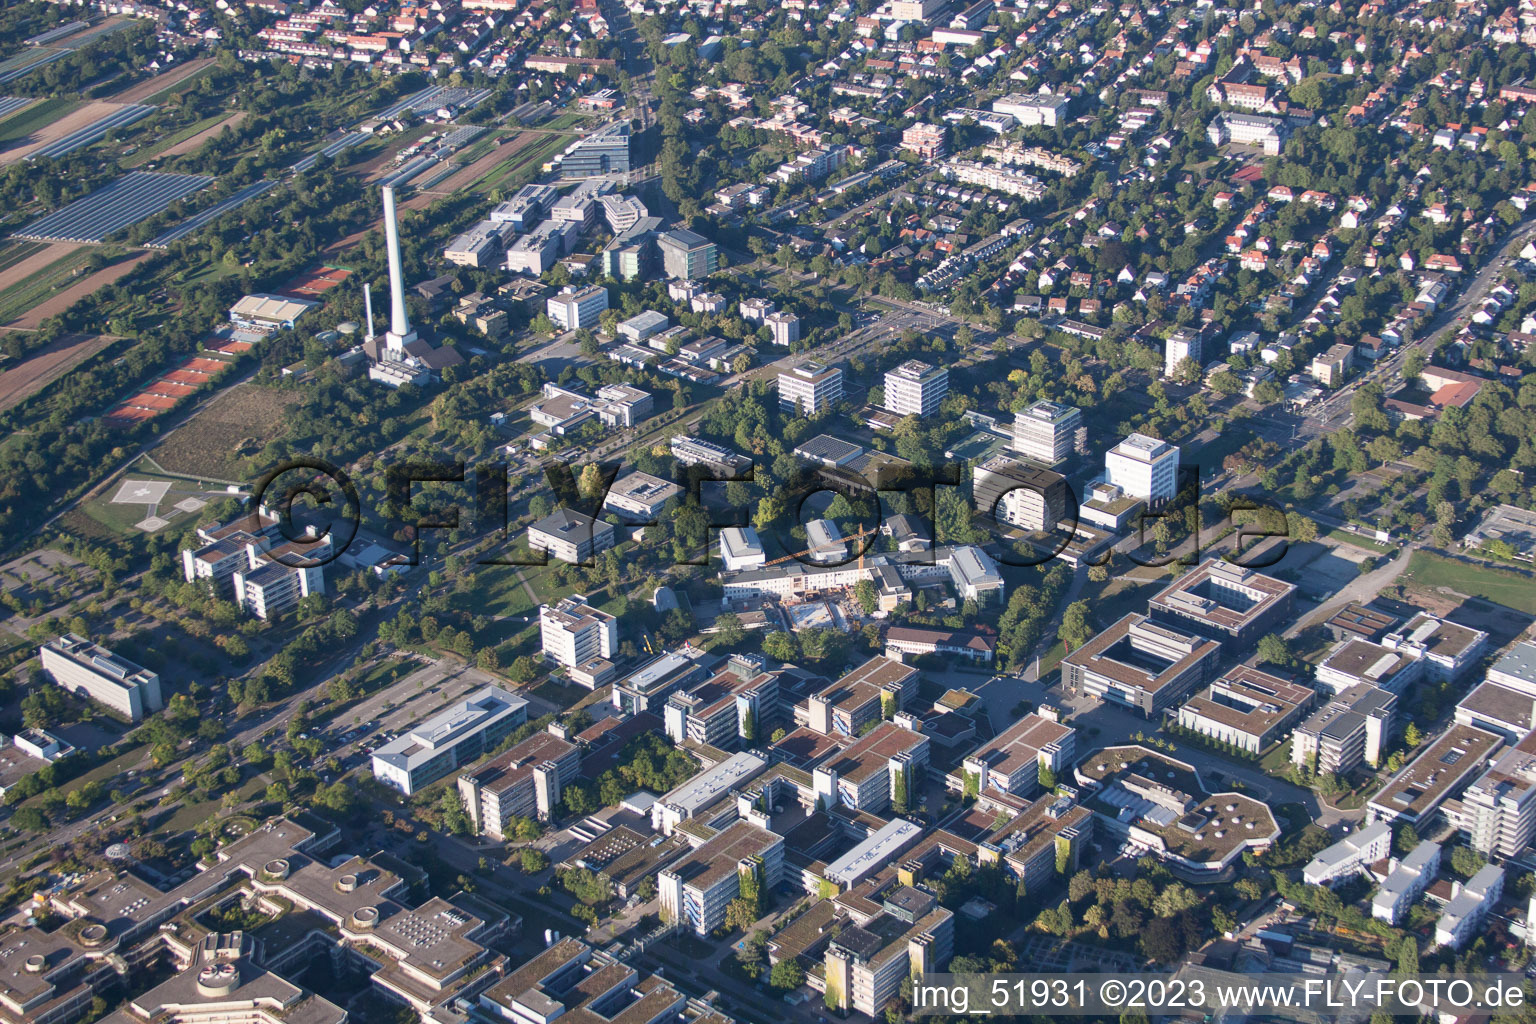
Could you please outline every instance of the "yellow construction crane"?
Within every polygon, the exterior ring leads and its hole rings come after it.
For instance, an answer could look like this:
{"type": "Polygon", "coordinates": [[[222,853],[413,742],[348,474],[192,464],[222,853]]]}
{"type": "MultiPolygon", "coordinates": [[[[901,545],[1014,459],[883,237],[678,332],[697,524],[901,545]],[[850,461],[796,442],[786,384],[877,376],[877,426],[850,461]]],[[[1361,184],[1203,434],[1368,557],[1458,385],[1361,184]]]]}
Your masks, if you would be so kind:
{"type": "MultiPolygon", "coordinates": [[[[814,549],[806,549],[766,562],[764,567],[773,566],[794,559],[813,554],[814,549]]],[[[857,543],[867,536],[874,537],[877,531],[866,531],[861,524],[859,530],[845,539],[857,543]]],[[[859,544],[858,569],[862,572],[864,568],[865,553],[864,546],[859,544]]]]}

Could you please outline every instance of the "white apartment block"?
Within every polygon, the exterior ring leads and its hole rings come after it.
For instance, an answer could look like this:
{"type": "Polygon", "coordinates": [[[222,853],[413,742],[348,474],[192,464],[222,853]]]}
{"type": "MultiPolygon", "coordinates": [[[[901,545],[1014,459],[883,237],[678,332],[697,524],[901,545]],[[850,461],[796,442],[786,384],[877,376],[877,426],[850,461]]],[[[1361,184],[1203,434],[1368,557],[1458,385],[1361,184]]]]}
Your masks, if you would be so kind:
{"type": "Polygon", "coordinates": [[[134,722],[140,721],[147,715],[162,709],[163,702],[159,676],[76,634],[69,633],[48,642],[39,649],[41,667],[57,684],[72,693],[92,699],[134,722]]]}
{"type": "Polygon", "coordinates": [[[1126,495],[1154,502],[1170,499],[1176,494],[1180,451],[1178,447],[1140,433],[1132,433],[1106,454],[1106,481],[1120,487],[1126,495]]]}
{"type": "Polygon", "coordinates": [[[1086,448],[1086,431],[1079,408],[1045,400],[1041,400],[1015,415],[1012,450],[1026,457],[1048,465],[1060,463],[1086,448]]]}
{"type": "Polygon", "coordinates": [[[609,308],[609,297],[605,288],[595,285],[579,289],[568,286],[555,295],[547,298],[546,311],[551,321],[565,330],[574,330],[580,328],[590,328],[597,325],[601,313],[609,308]]]}
{"type": "Polygon", "coordinates": [[[766,313],[762,318],[762,323],[769,329],[773,343],[787,348],[801,338],[800,319],[796,314],[784,311],[766,313]]]}
{"type": "Polygon", "coordinates": [[[1173,377],[1185,359],[1193,360],[1197,365],[1202,365],[1202,337],[1201,332],[1187,328],[1177,328],[1167,338],[1165,344],[1165,354],[1164,377],[1173,377]]]}
{"type": "Polygon", "coordinates": [[[543,605],[540,609],[540,621],[542,648],[545,657],[568,669],[586,665],[595,660],[613,660],[619,647],[617,618],[588,605],[582,595],[571,595],[552,605],[543,605]]]}
{"type": "Polygon", "coordinates": [[[806,362],[778,374],[778,393],[781,408],[788,411],[798,410],[807,415],[813,415],[830,408],[843,397],[843,373],[840,367],[828,367],[816,362],[806,362]]]}
{"type": "Polygon", "coordinates": [[[884,409],[900,416],[931,416],[937,412],[949,389],[948,370],[915,360],[910,360],[884,374],[884,409]]]}
{"type": "Polygon", "coordinates": [[[1434,880],[1439,869],[1441,857],[1441,847],[1435,843],[1424,840],[1394,865],[1372,900],[1372,916],[1396,926],[1406,911],[1434,880]]]}
{"type": "Polygon", "coordinates": [[[1328,885],[1335,881],[1351,877],[1365,870],[1368,865],[1387,858],[1390,854],[1392,842],[1392,830],[1386,822],[1376,822],[1344,837],[1333,845],[1321,851],[1303,870],[1303,881],[1309,885],[1328,885]]]}
{"type": "Polygon", "coordinates": [[[1483,866],[1464,886],[1453,882],[1453,896],[1436,922],[1434,946],[1458,949],[1478,930],[1484,920],[1501,898],[1505,874],[1504,869],[1491,864],[1483,866]]]}
{"type": "Polygon", "coordinates": [[[1536,733],[1532,733],[1505,752],[1463,794],[1463,819],[1472,848],[1485,855],[1509,858],[1519,855],[1536,837],[1536,733]]]}

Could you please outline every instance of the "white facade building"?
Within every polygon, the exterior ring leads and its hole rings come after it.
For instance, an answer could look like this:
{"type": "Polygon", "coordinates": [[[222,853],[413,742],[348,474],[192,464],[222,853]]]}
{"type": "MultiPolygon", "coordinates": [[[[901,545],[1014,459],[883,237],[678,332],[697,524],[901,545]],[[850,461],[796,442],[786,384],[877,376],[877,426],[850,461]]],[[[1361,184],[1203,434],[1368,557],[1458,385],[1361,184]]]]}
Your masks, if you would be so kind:
{"type": "Polygon", "coordinates": [[[1120,487],[1125,494],[1153,502],[1170,499],[1176,494],[1180,449],[1163,441],[1138,433],[1133,433],[1106,454],[1106,481],[1120,487]]]}

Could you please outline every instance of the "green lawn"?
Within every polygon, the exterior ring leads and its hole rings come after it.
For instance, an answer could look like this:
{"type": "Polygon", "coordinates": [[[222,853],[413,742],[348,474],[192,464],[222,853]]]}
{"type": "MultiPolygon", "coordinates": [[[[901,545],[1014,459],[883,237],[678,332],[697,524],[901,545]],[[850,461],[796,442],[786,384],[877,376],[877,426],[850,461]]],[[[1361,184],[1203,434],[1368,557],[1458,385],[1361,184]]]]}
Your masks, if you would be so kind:
{"type": "Polygon", "coordinates": [[[121,166],[128,168],[139,166],[153,159],[167,149],[171,148],[228,119],[230,115],[228,111],[220,111],[156,141],[145,145],[128,157],[120,161],[121,166]]]}
{"type": "Polygon", "coordinates": [[[1536,584],[1526,575],[1489,566],[1467,564],[1422,550],[1414,552],[1403,580],[1429,588],[1447,587],[1459,593],[1484,599],[1527,614],[1536,615],[1536,584]]]}
{"type": "Polygon", "coordinates": [[[153,94],[142,101],[148,104],[162,104],[173,95],[187,92],[216,69],[217,64],[210,64],[184,79],[153,94]]]}

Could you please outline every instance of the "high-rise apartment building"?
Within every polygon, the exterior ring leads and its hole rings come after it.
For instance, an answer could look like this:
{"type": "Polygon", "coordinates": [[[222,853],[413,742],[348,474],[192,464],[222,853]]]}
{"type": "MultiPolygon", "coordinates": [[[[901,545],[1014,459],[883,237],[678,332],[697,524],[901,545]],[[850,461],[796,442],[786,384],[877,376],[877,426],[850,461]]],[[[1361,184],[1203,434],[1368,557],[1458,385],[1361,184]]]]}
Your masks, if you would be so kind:
{"type": "Polygon", "coordinates": [[[540,624],[543,654],[563,667],[576,668],[600,659],[612,660],[617,652],[618,630],[616,618],[586,604],[582,595],[571,595],[552,605],[542,605],[540,611],[540,624]]]}
{"type": "Polygon", "coordinates": [[[694,280],[708,276],[718,269],[718,251],[715,243],[694,232],[680,229],[667,232],[659,236],[657,243],[662,255],[663,267],[666,276],[682,280],[694,280]]]}
{"type": "Polygon", "coordinates": [[[1106,458],[1106,481],[1118,486],[1128,495],[1154,502],[1172,498],[1176,492],[1180,449],[1161,440],[1134,432],[1108,452],[1106,458]]]}
{"type": "Polygon", "coordinates": [[[1083,452],[1086,446],[1086,433],[1081,412],[1078,408],[1042,399],[1015,415],[1013,450],[1026,457],[1047,465],[1053,465],[1065,461],[1075,452],[1083,452]]]}
{"type": "Polygon", "coordinates": [[[938,367],[916,360],[910,360],[884,374],[884,409],[901,416],[928,416],[937,412],[941,403],[948,393],[948,368],[938,367]]]}
{"type": "Polygon", "coordinates": [[[778,374],[778,388],[780,405],[783,410],[800,410],[807,415],[812,415],[829,408],[843,397],[843,373],[839,367],[828,367],[816,362],[805,362],[778,374]]]}

